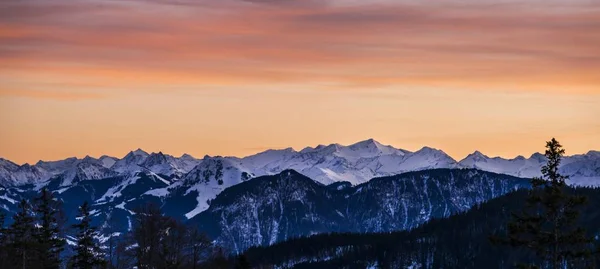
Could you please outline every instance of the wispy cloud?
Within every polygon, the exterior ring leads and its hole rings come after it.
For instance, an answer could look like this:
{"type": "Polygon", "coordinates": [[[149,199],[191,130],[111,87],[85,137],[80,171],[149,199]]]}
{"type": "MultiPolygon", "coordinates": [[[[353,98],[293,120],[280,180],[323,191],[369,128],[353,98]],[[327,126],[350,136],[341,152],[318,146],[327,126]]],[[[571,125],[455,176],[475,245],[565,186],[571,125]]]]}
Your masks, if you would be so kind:
{"type": "Polygon", "coordinates": [[[107,97],[107,95],[99,93],[73,92],[50,91],[38,90],[16,89],[0,89],[0,97],[16,97],[21,98],[44,99],[49,99],[63,101],[72,101],[89,100],[102,99],[107,97]]]}
{"type": "Polygon", "coordinates": [[[590,1],[434,1],[423,3],[408,1],[308,1],[242,0],[210,1],[200,0],[64,1],[25,0],[0,2],[0,70],[27,73],[41,73],[67,78],[71,76],[92,81],[104,80],[108,88],[141,89],[148,86],[197,85],[301,84],[311,82],[325,87],[368,88],[400,85],[443,86],[475,89],[504,88],[526,90],[596,94],[600,82],[600,7],[590,1]]]}

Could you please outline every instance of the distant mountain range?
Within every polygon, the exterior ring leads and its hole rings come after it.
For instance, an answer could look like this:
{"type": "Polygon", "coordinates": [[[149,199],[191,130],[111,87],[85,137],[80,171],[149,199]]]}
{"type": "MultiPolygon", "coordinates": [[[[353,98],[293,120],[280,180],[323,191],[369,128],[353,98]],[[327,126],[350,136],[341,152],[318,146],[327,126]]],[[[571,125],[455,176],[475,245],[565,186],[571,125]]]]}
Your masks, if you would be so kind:
{"type": "MultiPolygon", "coordinates": [[[[148,171],[172,179],[186,178],[188,182],[193,175],[188,175],[193,169],[196,176],[207,173],[202,170],[216,168],[209,165],[200,165],[204,162],[212,163],[221,162],[226,171],[233,170],[235,175],[240,171],[252,177],[277,174],[287,169],[293,169],[310,178],[327,185],[335,182],[346,181],[354,185],[366,182],[372,178],[395,175],[406,172],[440,168],[474,168],[487,171],[528,178],[540,175],[540,171],[545,162],[545,157],[539,153],[534,153],[528,158],[521,156],[511,159],[496,157],[491,158],[478,151],[459,161],[455,160],[441,150],[425,147],[415,152],[394,148],[370,139],[347,146],[336,144],[308,147],[298,152],[291,148],[267,151],[243,158],[233,157],[214,157],[206,156],[202,159],[197,159],[187,154],[180,157],[176,157],[160,152],[150,154],[140,149],[129,153],[121,159],[104,155],[98,159],[89,156],[82,159],[70,158],[63,160],[46,162],[40,161],[34,165],[18,165],[8,160],[0,158],[0,184],[4,186],[17,186],[29,184],[45,184],[54,178],[61,177],[65,186],[76,180],[98,179],[119,175],[129,175],[142,171],[148,171]]],[[[574,185],[600,185],[600,151],[590,151],[585,154],[565,157],[561,169],[562,174],[570,176],[569,182],[574,185]]],[[[233,176],[226,173],[226,177],[233,176]]]]}

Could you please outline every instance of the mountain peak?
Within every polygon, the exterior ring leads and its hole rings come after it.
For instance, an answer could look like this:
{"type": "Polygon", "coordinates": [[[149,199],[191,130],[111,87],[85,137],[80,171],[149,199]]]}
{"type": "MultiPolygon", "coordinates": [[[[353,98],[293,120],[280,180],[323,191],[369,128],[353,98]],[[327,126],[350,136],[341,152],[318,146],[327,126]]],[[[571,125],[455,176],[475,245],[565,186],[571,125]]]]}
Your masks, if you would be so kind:
{"type": "Polygon", "coordinates": [[[534,153],[533,153],[530,158],[531,159],[537,160],[541,162],[546,160],[546,159],[545,155],[542,154],[538,152],[534,153]]]}
{"type": "Polygon", "coordinates": [[[183,154],[182,154],[180,158],[183,159],[195,159],[192,155],[185,153],[183,154]]]}
{"type": "Polygon", "coordinates": [[[313,149],[318,150],[325,148],[326,146],[327,148],[327,146],[323,144],[320,144],[318,145],[313,149]]]}
{"type": "Polygon", "coordinates": [[[156,156],[163,157],[166,155],[161,151],[160,151],[157,153],[154,152],[149,155],[150,156],[156,156]]]}
{"type": "Polygon", "coordinates": [[[148,153],[140,148],[136,149],[137,150],[130,152],[132,153],[139,156],[145,156],[149,155],[148,153]]]}
{"type": "Polygon", "coordinates": [[[369,138],[369,139],[361,141],[360,141],[349,146],[349,147],[354,148],[374,147],[379,147],[383,146],[382,144],[372,138],[369,138]]]}
{"type": "Polygon", "coordinates": [[[415,152],[415,154],[420,153],[442,153],[446,154],[444,152],[438,149],[426,146],[424,146],[424,147],[415,152]]]}
{"type": "Polygon", "coordinates": [[[123,158],[125,159],[137,157],[147,157],[151,155],[147,153],[147,152],[139,148],[137,150],[131,151],[123,158]]]}
{"type": "Polygon", "coordinates": [[[145,163],[151,165],[162,163],[166,162],[167,160],[165,155],[161,152],[155,153],[153,152],[146,158],[145,163]]]}
{"type": "Polygon", "coordinates": [[[476,150],[476,151],[469,155],[468,157],[470,157],[480,159],[488,159],[489,157],[478,150],[476,150]]]}
{"type": "Polygon", "coordinates": [[[595,156],[600,156],[600,151],[592,150],[591,150],[587,152],[586,155],[595,156]]]}
{"type": "Polygon", "coordinates": [[[98,160],[88,155],[87,155],[81,160],[84,162],[91,162],[96,161],[98,160]]]}
{"type": "Polygon", "coordinates": [[[4,163],[12,165],[14,165],[18,166],[18,165],[11,161],[7,159],[1,158],[0,156],[0,163],[4,163]]]}

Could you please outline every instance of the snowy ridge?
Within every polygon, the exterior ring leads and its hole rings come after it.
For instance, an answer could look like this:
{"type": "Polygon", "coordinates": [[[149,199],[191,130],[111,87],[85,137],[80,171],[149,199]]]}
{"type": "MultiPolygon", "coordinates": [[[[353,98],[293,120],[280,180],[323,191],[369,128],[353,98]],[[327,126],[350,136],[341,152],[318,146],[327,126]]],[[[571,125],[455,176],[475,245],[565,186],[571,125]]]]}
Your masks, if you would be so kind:
{"type": "Polygon", "coordinates": [[[293,169],[311,178],[324,184],[329,184],[340,181],[348,181],[355,185],[365,182],[374,177],[388,176],[405,172],[436,168],[450,168],[457,167],[457,162],[442,151],[428,148],[424,148],[414,153],[406,150],[399,149],[384,145],[372,139],[368,139],[348,146],[333,144],[327,146],[321,145],[314,148],[309,147],[297,152],[290,148],[283,150],[271,150],[241,159],[242,164],[252,169],[257,176],[276,174],[287,169],[293,169]]]}
{"type": "Polygon", "coordinates": [[[61,181],[60,186],[70,186],[74,181],[87,180],[98,180],[112,177],[117,176],[117,173],[105,167],[99,163],[95,162],[86,162],[84,158],[84,160],[73,167],[64,172],[59,176],[61,181]]]}
{"type": "MultiPolygon", "coordinates": [[[[459,166],[467,168],[474,168],[487,171],[527,178],[537,177],[541,177],[541,168],[545,165],[546,161],[545,156],[539,153],[533,153],[529,159],[521,156],[511,159],[505,159],[498,157],[489,157],[478,151],[476,151],[459,162],[459,166]]],[[[569,156],[563,158],[559,171],[570,178],[566,181],[571,185],[584,186],[600,186],[600,152],[596,151],[590,151],[584,154],[569,156]]]]}
{"type": "Polygon", "coordinates": [[[212,158],[206,157],[202,162],[191,171],[182,179],[174,183],[165,189],[154,190],[145,194],[160,196],[171,193],[178,193],[183,192],[185,196],[191,193],[195,194],[197,203],[196,207],[191,211],[185,214],[186,219],[192,218],[209,207],[209,201],[213,199],[225,189],[229,187],[251,179],[253,176],[251,172],[243,167],[238,163],[234,162],[230,159],[219,157],[212,158]]]}
{"type": "MultiPolygon", "coordinates": [[[[72,158],[56,161],[40,161],[34,165],[25,164],[20,166],[0,157],[0,185],[15,186],[45,182],[53,178],[62,177],[65,186],[76,177],[80,180],[99,179],[103,176],[130,176],[142,171],[155,173],[169,179],[179,179],[183,178],[206,160],[217,159],[229,162],[239,170],[255,176],[272,175],[277,174],[287,169],[292,169],[325,185],[346,180],[354,185],[366,182],[372,178],[395,175],[406,172],[440,168],[470,168],[528,178],[540,175],[540,170],[546,160],[542,154],[536,153],[527,158],[520,156],[513,159],[506,159],[497,157],[491,158],[477,151],[458,162],[441,150],[428,147],[412,152],[384,145],[372,139],[368,139],[348,146],[338,144],[322,145],[307,147],[299,151],[289,148],[277,150],[268,150],[245,158],[229,157],[211,157],[207,156],[203,159],[197,159],[187,154],[177,157],[162,153],[148,153],[140,149],[130,152],[121,159],[108,156],[103,156],[97,159],[88,156],[82,159],[72,158]]],[[[564,157],[561,172],[570,177],[569,183],[573,185],[600,186],[600,151],[591,151],[585,154],[564,157]]]]}

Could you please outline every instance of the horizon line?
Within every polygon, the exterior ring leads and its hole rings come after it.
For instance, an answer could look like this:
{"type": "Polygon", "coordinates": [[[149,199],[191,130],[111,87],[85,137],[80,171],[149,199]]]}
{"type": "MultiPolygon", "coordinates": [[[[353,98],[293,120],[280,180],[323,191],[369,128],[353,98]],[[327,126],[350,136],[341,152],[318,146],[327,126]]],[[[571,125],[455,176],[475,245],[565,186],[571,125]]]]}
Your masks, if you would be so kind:
{"type": "MultiPolygon", "coordinates": [[[[443,149],[427,146],[423,146],[414,151],[403,149],[390,144],[384,144],[373,138],[370,138],[346,145],[338,143],[319,144],[315,146],[306,146],[302,149],[298,150],[293,147],[277,147],[249,148],[259,150],[255,153],[241,156],[229,155],[221,155],[217,154],[213,155],[207,154],[200,158],[185,152],[178,156],[167,153],[161,150],[157,152],[153,151],[151,152],[144,150],[140,147],[134,150],[129,150],[122,157],[118,157],[107,154],[103,154],[97,157],[87,154],[82,157],[75,155],[68,156],[60,159],[50,160],[44,160],[40,159],[34,163],[26,162],[18,163],[0,155],[0,159],[9,161],[19,166],[30,165],[34,166],[41,162],[56,162],[74,158],[81,161],[87,157],[98,159],[105,157],[110,157],[120,160],[127,156],[127,154],[140,150],[147,154],[156,154],[160,153],[178,158],[188,155],[196,159],[200,160],[207,157],[212,158],[237,158],[241,159],[253,156],[270,151],[274,151],[291,149],[293,152],[299,153],[306,149],[315,149],[318,147],[326,147],[334,145],[349,147],[360,143],[372,141],[386,147],[391,147],[397,150],[407,151],[409,153],[414,153],[427,148],[437,150],[442,152],[458,163],[459,162],[478,152],[490,159],[494,159],[499,158],[509,160],[513,160],[521,157],[529,159],[536,154],[545,155],[538,151],[530,154],[528,158],[521,154],[514,157],[491,156],[484,153],[479,150],[476,150],[459,159],[447,153],[443,149]]],[[[570,157],[580,155],[585,155],[594,152],[600,152],[600,150],[589,149],[587,152],[577,153],[563,156],[570,157]]]]}

